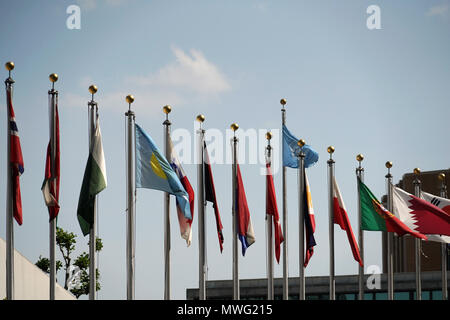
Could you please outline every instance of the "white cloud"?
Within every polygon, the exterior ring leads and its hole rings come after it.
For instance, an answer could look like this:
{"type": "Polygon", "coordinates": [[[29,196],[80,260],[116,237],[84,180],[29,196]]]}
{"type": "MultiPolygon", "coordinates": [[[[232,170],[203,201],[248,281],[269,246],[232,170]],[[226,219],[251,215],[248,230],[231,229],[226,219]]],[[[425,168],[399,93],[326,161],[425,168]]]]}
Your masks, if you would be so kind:
{"type": "MultiPolygon", "coordinates": [[[[160,112],[162,107],[167,104],[178,107],[200,101],[210,101],[218,98],[220,94],[231,90],[231,86],[226,78],[220,71],[218,67],[206,59],[202,52],[192,49],[190,55],[177,48],[171,48],[176,60],[146,76],[133,76],[125,79],[121,87],[133,88],[132,92],[118,91],[111,92],[100,90],[96,97],[100,107],[111,110],[124,111],[127,106],[125,99],[127,94],[133,94],[135,101],[133,105],[133,110],[146,113],[160,112]]],[[[82,107],[86,106],[88,95],[83,95],[68,93],[61,97],[61,102],[70,107],[82,107]]],[[[79,80],[80,88],[87,91],[88,86],[94,82],[90,76],[86,76],[79,80]]]]}
{"type": "Polygon", "coordinates": [[[449,3],[445,3],[443,4],[434,6],[430,8],[429,9],[426,14],[428,16],[447,16],[449,13],[450,5],[449,3]]]}
{"type": "Polygon", "coordinates": [[[127,81],[143,86],[156,86],[166,88],[188,90],[203,95],[218,94],[230,90],[231,86],[216,66],[205,58],[202,52],[194,49],[190,49],[190,55],[186,54],[183,50],[176,48],[171,49],[177,60],[162,68],[155,73],[144,77],[130,77],[127,81]]]}

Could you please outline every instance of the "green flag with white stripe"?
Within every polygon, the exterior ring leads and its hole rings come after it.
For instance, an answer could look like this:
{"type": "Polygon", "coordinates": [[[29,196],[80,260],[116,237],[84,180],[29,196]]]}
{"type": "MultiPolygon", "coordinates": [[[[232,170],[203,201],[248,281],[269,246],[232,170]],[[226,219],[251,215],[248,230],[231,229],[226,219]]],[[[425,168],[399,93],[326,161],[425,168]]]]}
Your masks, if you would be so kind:
{"type": "Polygon", "coordinates": [[[102,144],[101,133],[98,117],[97,115],[96,128],[93,138],[92,147],[90,151],[83,179],[77,210],[77,217],[84,236],[90,233],[90,229],[94,222],[94,216],[95,196],[104,189],[107,187],[107,180],[105,162],[102,144]]]}

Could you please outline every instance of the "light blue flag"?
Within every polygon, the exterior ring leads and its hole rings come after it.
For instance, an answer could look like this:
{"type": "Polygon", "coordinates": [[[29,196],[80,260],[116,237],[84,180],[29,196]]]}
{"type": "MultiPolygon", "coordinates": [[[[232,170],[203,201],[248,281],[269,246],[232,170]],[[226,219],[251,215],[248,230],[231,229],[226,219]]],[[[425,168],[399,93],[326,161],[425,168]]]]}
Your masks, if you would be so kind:
{"type": "MultiPolygon", "coordinates": [[[[298,168],[298,156],[300,152],[300,148],[297,143],[299,139],[292,135],[285,125],[283,125],[283,166],[294,168],[298,168]]],[[[303,150],[305,154],[305,168],[310,167],[318,161],[319,157],[318,153],[314,150],[307,144],[303,146],[303,150]]]]}
{"type": "Polygon", "coordinates": [[[161,153],[150,136],[148,135],[137,124],[135,125],[136,145],[136,188],[146,188],[160,190],[175,195],[184,215],[188,219],[192,219],[190,210],[188,194],[183,187],[179,179],[165,157],[161,153]]]}

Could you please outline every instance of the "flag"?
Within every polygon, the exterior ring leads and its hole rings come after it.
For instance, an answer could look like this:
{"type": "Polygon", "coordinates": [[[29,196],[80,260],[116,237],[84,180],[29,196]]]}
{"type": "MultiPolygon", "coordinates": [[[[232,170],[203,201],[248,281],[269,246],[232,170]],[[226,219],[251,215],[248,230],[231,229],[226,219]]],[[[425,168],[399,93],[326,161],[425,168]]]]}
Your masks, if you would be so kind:
{"type": "MultiPolygon", "coordinates": [[[[450,200],[445,198],[436,196],[432,194],[422,191],[421,192],[421,198],[425,200],[438,207],[447,213],[450,214],[450,200]]],[[[431,235],[427,235],[429,241],[436,241],[441,242],[450,243],[450,237],[448,236],[431,235]]]]}
{"type": "Polygon", "coordinates": [[[212,202],[216,221],[216,227],[220,249],[221,253],[223,250],[223,245],[224,239],[222,230],[223,228],[221,221],[219,210],[216,197],[215,189],[212,172],[208,153],[206,143],[204,143],[204,153],[205,159],[204,163],[205,169],[204,168],[205,186],[205,201],[212,202]]]}
{"type": "Polygon", "coordinates": [[[136,123],[135,127],[136,163],[136,188],[148,188],[167,192],[175,196],[185,218],[192,219],[188,195],[178,177],[165,157],[161,153],[149,135],[147,135],[136,123]]]}
{"type": "Polygon", "coordinates": [[[314,252],[314,247],[316,243],[314,236],[315,228],[315,221],[313,205],[312,200],[309,183],[305,170],[304,174],[305,182],[305,191],[303,196],[304,202],[303,200],[304,210],[304,223],[306,243],[306,249],[304,263],[304,267],[308,266],[309,261],[312,256],[314,252]]]}
{"type": "Polygon", "coordinates": [[[21,197],[20,182],[19,178],[24,171],[24,165],[19,135],[17,125],[15,119],[15,115],[12,103],[11,91],[7,89],[8,115],[9,113],[9,125],[10,129],[9,136],[10,141],[9,160],[9,164],[11,168],[11,189],[12,205],[13,215],[18,224],[22,225],[23,221],[21,197]]]}
{"type": "MultiPolygon", "coordinates": [[[[298,156],[300,152],[300,148],[297,143],[298,143],[299,139],[292,135],[284,124],[282,128],[283,130],[283,166],[294,168],[298,168],[298,156]]],[[[318,153],[312,149],[309,145],[304,145],[303,150],[305,154],[305,159],[304,163],[306,168],[310,167],[318,161],[319,157],[318,153]]]]}
{"type": "Polygon", "coordinates": [[[359,248],[354,235],[352,229],[345,206],[343,199],[336,181],[335,177],[333,175],[333,209],[334,223],[340,225],[341,229],[346,231],[347,235],[353,255],[354,259],[363,267],[363,263],[360,254],[359,248]]]}
{"type": "Polygon", "coordinates": [[[52,151],[51,140],[49,143],[47,149],[46,161],[44,179],[41,189],[43,193],[45,203],[48,208],[50,221],[57,217],[60,208],[59,203],[60,170],[60,146],[59,123],[58,107],[56,103],[55,108],[55,117],[51,120],[55,128],[55,151],[54,168],[52,168],[52,161],[51,157],[52,151]]]}
{"type": "Polygon", "coordinates": [[[192,219],[189,219],[184,216],[182,204],[177,199],[176,203],[177,209],[177,213],[180,229],[181,237],[186,240],[187,246],[190,246],[192,239],[192,231],[191,227],[193,219],[194,211],[194,191],[183,169],[176,153],[173,147],[173,143],[169,135],[169,150],[170,158],[168,159],[170,164],[188,195],[189,201],[189,206],[192,217],[192,219]]]}
{"type": "Polygon", "coordinates": [[[369,231],[380,231],[395,232],[399,237],[405,234],[409,234],[415,237],[427,240],[427,236],[412,230],[393,214],[383,207],[381,204],[363,182],[358,177],[358,185],[360,197],[361,217],[361,229],[369,231]]]}
{"type": "Polygon", "coordinates": [[[406,192],[398,187],[393,186],[393,200],[394,214],[407,226],[411,229],[419,233],[427,235],[430,234],[443,235],[450,236],[450,215],[446,212],[434,205],[426,201],[406,192]]]}
{"type": "Polygon", "coordinates": [[[244,187],[240,170],[239,164],[236,164],[237,170],[236,196],[236,204],[237,226],[237,231],[238,237],[241,242],[242,246],[242,255],[245,256],[245,253],[249,246],[255,242],[255,236],[251,221],[250,215],[246,198],[244,187]]]}
{"type": "Polygon", "coordinates": [[[274,233],[275,247],[275,253],[278,264],[279,263],[280,257],[280,245],[284,240],[282,232],[281,225],[279,219],[279,215],[277,207],[276,197],[274,185],[270,159],[267,159],[266,168],[267,168],[266,183],[267,188],[266,191],[266,214],[273,216],[274,233]]]}
{"type": "Polygon", "coordinates": [[[98,115],[97,115],[95,132],[92,138],[92,146],[91,146],[84,174],[78,203],[77,216],[78,221],[84,236],[90,233],[90,230],[94,223],[94,214],[95,196],[107,187],[107,179],[105,162],[102,141],[101,133],[98,115]]]}

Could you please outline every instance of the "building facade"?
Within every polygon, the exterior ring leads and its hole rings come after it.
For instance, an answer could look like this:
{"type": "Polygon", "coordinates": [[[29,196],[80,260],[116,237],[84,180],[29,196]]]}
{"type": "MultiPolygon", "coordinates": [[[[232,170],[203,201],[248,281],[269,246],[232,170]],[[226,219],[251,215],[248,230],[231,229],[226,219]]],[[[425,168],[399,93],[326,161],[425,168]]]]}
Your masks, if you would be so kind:
{"type": "MultiPolygon", "coordinates": [[[[364,300],[387,300],[387,274],[366,274],[364,277],[365,284],[364,295],[364,300]]],[[[410,273],[396,273],[394,276],[394,300],[414,300],[416,295],[415,272],[410,273]]],[[[441,272],[438,271],[422,272],[422,300],[442,300],[442,289],[441,272]]],[[[267,299],[267,279],[242,279],[240,282],[240,296],[241,300],[263,300],[267,299]]],[[[358,300],[358,275],[343,275],[341,276],[335,276],[335,291],[337,300],[358,300]]],[[[329,300],[329,276],[318,276],[316,277],[306,277],[305,284],[306,300],[329,300]]],[[[207,300],[231,300],[233,295],[232,280],[218,280],[214,281],[207,281],[206,288],[207,300]]],[[[289,278],[289,300],[299,300],[299,278],[289,278]]],[[[274,292],[275,300],[281,300],[283,295],[282,290],[282,278],[278,278],[274,280],[274,292]]],[[[196,288],[186,290],[186,300],[198,300],[199,290],[196,288]]]]}

